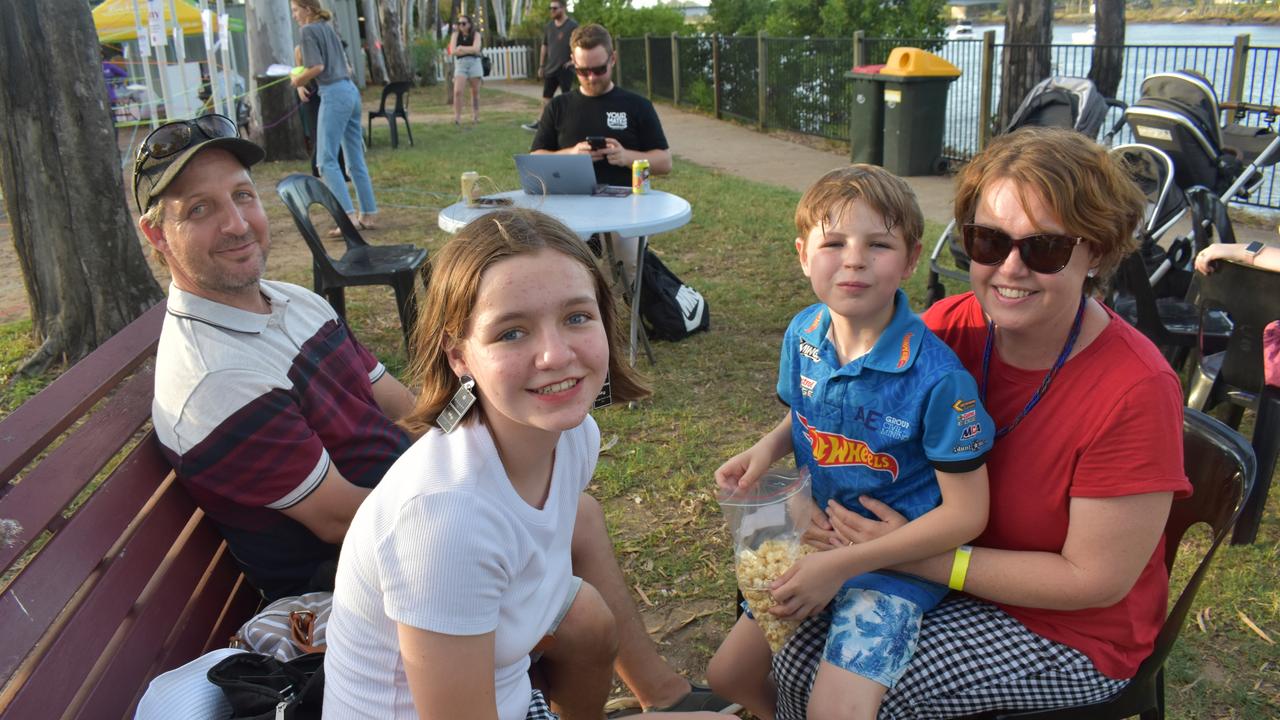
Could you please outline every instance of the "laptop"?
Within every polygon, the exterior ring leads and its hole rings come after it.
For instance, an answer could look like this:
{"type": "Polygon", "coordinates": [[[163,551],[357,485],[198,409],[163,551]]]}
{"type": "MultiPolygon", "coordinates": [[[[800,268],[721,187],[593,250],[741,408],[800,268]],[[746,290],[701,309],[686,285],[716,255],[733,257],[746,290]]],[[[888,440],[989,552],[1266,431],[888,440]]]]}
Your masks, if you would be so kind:
{"type": "MultiPolygon", "coordinates": [[[[540,195],[607,195],[616,194],[609,185],[597,183],[593,163],[588,155],[528,154],[516,154],[514,158],[522,188],[527,194],[540,195]]],[[[630,195],[630,188],[626,188],[626,194],[630,195]]],[[[618,191],[624,189],[619,186],[618,191]]]]}

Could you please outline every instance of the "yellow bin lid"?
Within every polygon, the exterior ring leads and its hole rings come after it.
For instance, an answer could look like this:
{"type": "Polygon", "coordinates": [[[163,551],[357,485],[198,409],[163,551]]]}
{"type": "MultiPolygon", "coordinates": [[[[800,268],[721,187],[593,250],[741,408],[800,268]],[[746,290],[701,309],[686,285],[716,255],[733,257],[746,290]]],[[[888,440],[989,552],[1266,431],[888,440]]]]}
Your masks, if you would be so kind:
{"type": "Polygon", "coordinates": [[[961,70],[942,57],[914,47],[897,47],[892,50],[887,62],[879,73],[905,77],[957,77],[961,75],[961,70]]]}

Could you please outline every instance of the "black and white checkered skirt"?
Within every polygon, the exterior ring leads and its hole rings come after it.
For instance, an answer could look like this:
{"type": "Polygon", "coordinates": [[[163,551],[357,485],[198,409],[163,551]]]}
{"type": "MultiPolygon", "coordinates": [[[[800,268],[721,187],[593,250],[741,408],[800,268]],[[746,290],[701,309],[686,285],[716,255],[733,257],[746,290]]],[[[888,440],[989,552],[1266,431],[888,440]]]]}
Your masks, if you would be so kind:
{"type": "Polygon", "coordinates": [[[537,689],[533,689],[526,720],[559,720],[559,716],[552,711],[541,691],[537,689]]]}
{"type": "MultiPolygon", "coordinates": [[[[918,647],[903,677],[885,696],[878,720],[941,720],[996,710],[1041,709],[1103,701],[1116,693],[1129,682],[1103,676],[1082,652],[1039,636],[994,605],[964,596],[952,596],[925,615],[918,647]]],[[[804,720],[807,701],[822,654],[830,619],[825,612],[804,622],[773,662],[773,672],[778,688],[778,720],[804,720]]]]}

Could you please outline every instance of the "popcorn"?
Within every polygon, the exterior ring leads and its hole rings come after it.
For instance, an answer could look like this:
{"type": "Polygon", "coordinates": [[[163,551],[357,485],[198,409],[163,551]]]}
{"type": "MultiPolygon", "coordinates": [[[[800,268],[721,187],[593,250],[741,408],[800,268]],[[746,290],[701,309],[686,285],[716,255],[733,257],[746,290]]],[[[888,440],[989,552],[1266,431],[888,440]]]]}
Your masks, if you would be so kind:
{"type": "Polygon", "coordinates": [[[767,611],[777,604],[769,590],[770,584],[785,573],[798,558],[814,551],[812,547],[801,543],[797,540],[772,539],[762,542],[755,550],[745,549],[739,551],[735,568],[740,589],[756,622],[762,630],[772,651],[777,653],[799,624],[800,620],[781,620],[767,611]]]}

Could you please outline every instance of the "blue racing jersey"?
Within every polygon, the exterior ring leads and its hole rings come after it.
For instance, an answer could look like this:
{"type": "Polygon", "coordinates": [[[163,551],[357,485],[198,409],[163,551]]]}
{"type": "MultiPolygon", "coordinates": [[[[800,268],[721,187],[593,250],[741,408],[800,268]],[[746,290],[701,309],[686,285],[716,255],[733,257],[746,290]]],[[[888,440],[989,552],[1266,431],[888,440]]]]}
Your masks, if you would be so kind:
{"type": "Polygon", "coordinates": [[[864,494],[881,500],[911,521],[937,506],[942,500],[934,471],[967,472],[982,466],[994,439],[994,425],[978,399],[977,384],[947,345],[937,338],[910,309],[905,292],[897,290],[893,317],[870,352],[842,366],[830,337],[831,311],[821,302],[804,309],[792,320],[783,340],[777,393],[791,409],[793,447],[797,465],[810,469],[814,499],[824,510],[830,498],[869,518],[875,517],[861,506],[857,498],[864,494]]]}

